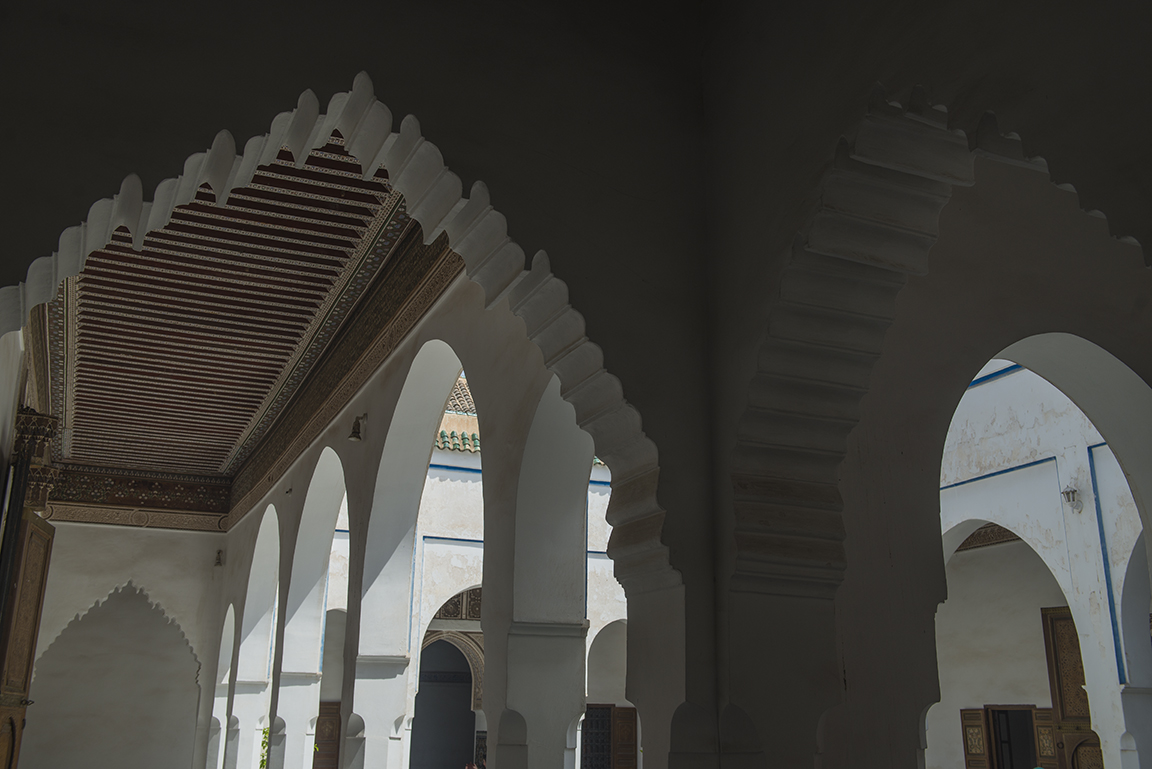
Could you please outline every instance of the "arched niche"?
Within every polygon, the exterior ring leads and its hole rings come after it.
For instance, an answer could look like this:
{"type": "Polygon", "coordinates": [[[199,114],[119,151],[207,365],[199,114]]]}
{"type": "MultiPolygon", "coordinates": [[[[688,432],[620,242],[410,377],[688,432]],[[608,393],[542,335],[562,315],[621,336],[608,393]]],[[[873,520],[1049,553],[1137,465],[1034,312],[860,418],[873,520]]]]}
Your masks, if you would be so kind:
{"type": "Polygon", "coordinates": [[[309,482],[296,538],[291,575],[284,609],[285,627],[282,670],[286,672],[316,673],[320,671],[320,653],[325,611],[325,595],[334,534],[342,502],[346,495],[344,472],[339,456],[332,448],[326,446],[318,459],[309,482]]]}
{"type": "MultiPolygon", "coordinates": [[[[1041,608],[1069,606],[1067,595],[1043,557],[1025,538],[952,552],[946,567],[948,598],[936,612],[936,640],[941,700],[929,709],[926,719],[927,745],[924,757],[927,769],[953,766],[965,756],[959,710],[989,705],[1034,705],[1044,709],[1052,706],[1041,608]]],[[[972,532],[987,522],[980,520],[960,522],[944,534],[972,532]]],[[[1088,617],[1075,617],[1079,629],[1087,625],[1088,617]]]]}
{"type": "Polygon", "coordinates": [[[139,588],[129,584],[115,591],[68,625],[39,658],[30,694],[36,705],[28,709],[19,765],[39,769],[81,766],[97,769],[145,769],[158,766],[187,766],[192,762],[199,691],[197,679],[201,666],[178,625],[139,588]]]}

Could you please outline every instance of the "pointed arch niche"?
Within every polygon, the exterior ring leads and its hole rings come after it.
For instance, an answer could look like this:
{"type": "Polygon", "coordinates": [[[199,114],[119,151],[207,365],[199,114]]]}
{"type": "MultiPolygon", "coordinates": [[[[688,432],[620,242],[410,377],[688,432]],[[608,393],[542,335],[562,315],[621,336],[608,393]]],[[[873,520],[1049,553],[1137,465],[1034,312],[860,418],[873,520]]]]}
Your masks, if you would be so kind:
{"type": "Polygon", "coordinates": [[[28,726],[21,749],[20,766],[40,769],[79,766],[107,769],[127,767],[186,766],[192,762],[199,688],[197,680],[200,664],[178,625],[140,588],[128,583],[69,623],[38,660],[30,693],[36,704],[27,712],[28,726]]]}

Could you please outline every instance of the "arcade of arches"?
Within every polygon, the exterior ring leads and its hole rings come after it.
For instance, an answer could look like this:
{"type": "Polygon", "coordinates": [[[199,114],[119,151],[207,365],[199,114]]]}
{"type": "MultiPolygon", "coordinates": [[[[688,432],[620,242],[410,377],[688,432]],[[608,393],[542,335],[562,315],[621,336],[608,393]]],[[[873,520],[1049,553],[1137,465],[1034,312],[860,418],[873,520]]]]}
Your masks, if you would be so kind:
{"type": "MultiPolygon", "coordinates": [[[[841,47],[803,49],[816,80],[771,57],[800,54],[758,10],[694,12],[659,46],[629,10],[618,11],[630,46],[546,9],[473,17],[451,3],[385,18],[370,9],[346,17],[339,50],[278,19],[237,19],[253,52],[294,47],[251,98],[204,98],[194,85],[217,66],[254,67],[230,33],[189,20],[214,56],[170,35],[201,75],[146,65],[132,43],[122,53],[152,86],[128,98],[120,76],[58,84],[47,65],[29,81],[51,80],[30,105],[68,104],[70,128],[38,122],[41,146],[70,147],[91,166],[34,152],[13,159],[11,264],[0,289],[0,451],[7,465],[0,537],[0,759],[5,767],[364,769],[443,767],[928,767],[932,769],[1127,769],[1152,764],[1152,574],[1145,530],[1152,491],[1152,281],[1138,237],[1150,238],[1143,121],[1086,108],[1081,81],[1110,83],[1091,104],[1121,103],[1108,62],[1146,60],[1145,24],[1051,22],[1042,48],[986,32],[994,64],[953,72],[923,51],[968,51],[973,41],[885,17],[823,29],[841,47]],[[881,38],[856,39],[880,20],[881,38]]],[[[130,23],[109,9],[90,27],[155,31],[167,12],[130,23]]],[[[24,10],[37,32],[69,26],[24,10]]],[[[965,24],[921,11],[941,28],[965,24]]]]}

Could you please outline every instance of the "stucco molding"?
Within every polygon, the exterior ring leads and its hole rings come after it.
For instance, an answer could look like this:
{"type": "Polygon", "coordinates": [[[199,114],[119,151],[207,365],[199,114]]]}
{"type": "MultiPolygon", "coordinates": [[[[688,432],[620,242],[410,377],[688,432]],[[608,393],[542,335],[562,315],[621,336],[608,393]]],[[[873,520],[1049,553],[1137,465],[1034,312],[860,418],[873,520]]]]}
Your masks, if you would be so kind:
{"type": "Polygon", "coordinates": [[[737,557],[730,587],[731,591],[831,600],[842,580],[846,562],[838,474],[887,331],[896,315],[896,300],[909,275],[927,274],[929,253],[937,238],[940,213],[955,186],[972,186],[977,155],[1048,174],[1045,160],[1025,156],[1019,136],[999,134],[994,115],[988,113],[971,136],[948,126],[948,113],[916,90],[905,107],[876,92],[865,118],[850,138],[841,141],[832,164],[821,181],[814,212],[794,240],[777,296],[773,299],[747,406],[739,425],[732,473],[737,557]]]}

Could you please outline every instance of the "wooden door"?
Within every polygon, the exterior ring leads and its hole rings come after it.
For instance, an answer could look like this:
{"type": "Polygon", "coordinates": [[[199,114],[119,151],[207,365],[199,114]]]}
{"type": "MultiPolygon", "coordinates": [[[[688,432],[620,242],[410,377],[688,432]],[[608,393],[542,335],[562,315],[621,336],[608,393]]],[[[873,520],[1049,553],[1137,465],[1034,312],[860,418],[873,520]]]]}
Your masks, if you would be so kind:
{"type": "Polygon", "coordinates": [[[1042,616],[1054,721],[1058,769],[1094,769],[1103,764],[1099,737],[1091,728],[1091,717],[1088,698],[1084,688],[1085,678],[1077,630],[1068,606],[1042,609],[1042,616]]]}
{"type": "Polygon", "coordinates": [[[960,710],[965,763],[966,769],[992,769],[990,754],[991,741],[984,707],[975,709],[964,709],[960,710]]]}
{"type": "Polygon", "coordinates": [[[320,702],[318,716],[315,731],[315,745],[312,769],[336,769],[339,755],[341,725],[340,702],[320,702]]]}
{"type": "Polygon", "coordinates": [[[638,764],[638,750],[637,717],[636,708],[615,706],[612,710],[611,742],[612,748],[612,769],[635,769],[638,764]]]}

